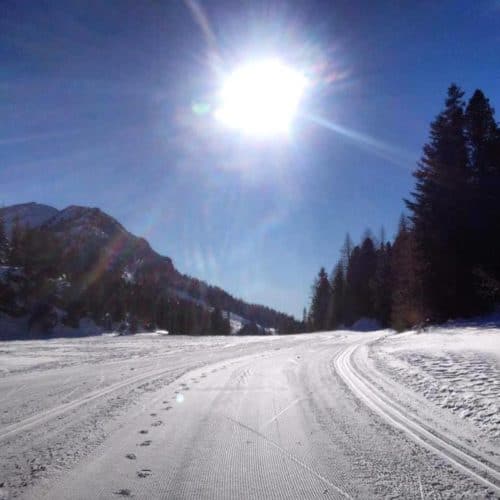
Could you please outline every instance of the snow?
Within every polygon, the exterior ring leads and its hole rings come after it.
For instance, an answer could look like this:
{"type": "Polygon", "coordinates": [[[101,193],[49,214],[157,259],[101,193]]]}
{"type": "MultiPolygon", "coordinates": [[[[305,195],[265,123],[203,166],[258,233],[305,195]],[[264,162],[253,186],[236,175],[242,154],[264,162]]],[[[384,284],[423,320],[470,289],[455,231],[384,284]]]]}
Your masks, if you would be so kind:
{"type": "Polygon", "coordinates": [[[500,329],[474,326],[460,327],[453,325],[431,328],[422,333],[413,331],[402,334],[388,336],[373,347],[373,356],[382,368],[395,380],[416,392],[434,405],[449,412],[475,427],[481,435],[500,444],[500,329]]]}
{"type": "Polygon", "coordinates": [[[126,283],[131,284],[135,283],[135,277],[133,272],[132,272],[127,268],[125,268],[122,274],[122,278],[126,283]]]}
{"type": "MultiPolygon", "coordinates": [[[[35,499],[113,498],[123,490],[138,498],[492,498],[491,490],[450,464],[445,449],[441,454],[431,453],[402,429],[381,418],[341,379],[359,366],[356,385],[361,388],[366,371],[348,354],[368,352],[391,379],[397,395],[413,389],[408,381],[389,368],[390,363],[420,370],[430,365],[426,357],[448,353],[460,355],[452,363],[466,372],[477,373],[477,365],[464,364],[462,356],[472,351],[497,360],[498,330],[447,329],[440,328],[423,334],[412,332],[398,336],[387,331],[362,334],[346,331],[298,335],[254,337],[190,337],[165,335],[158,331],[123,337],[110,334],[80,338],[0,342],[0,480],[9,496],[35,499]],[[409,361],[404,356],[410,352],[420,356],[409,361]]],[[[424,418],[435,403],[422,395],[417,409],[424,418]]],[[[445,415],[452,409],[439,407],[445,415]]]]}

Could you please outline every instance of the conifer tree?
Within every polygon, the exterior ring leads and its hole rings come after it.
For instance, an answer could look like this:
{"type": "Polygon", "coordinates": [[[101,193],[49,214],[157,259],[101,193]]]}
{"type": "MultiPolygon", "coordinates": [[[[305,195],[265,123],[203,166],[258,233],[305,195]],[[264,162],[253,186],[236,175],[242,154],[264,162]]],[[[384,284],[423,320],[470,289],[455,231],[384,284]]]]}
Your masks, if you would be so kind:
{"type": "Polygon", "coordinates": [[[382,326],[386,327],[390,324],[391,302],[391,269],[392,247],[390,243],[384,243],[385,237],[381,239],[380,247],[376,250],[376,267],[374,276],[372,281],[373,305],[373,312],[374,318],[378,320],[382,326]]]}
{"type": "Polygon", "coordinates": [[[499,128],[495,120],[494,110],[481,90],[476,90],[468,103],[465,114],[465,127],[469,157],[469,164],[472,180],[471,185],[472,195],[470,205],[470,226],[471,238],[474,243],[471,247],[471,262],[478,294],[477,300],[479,305],[491,305],[500,298],[496,291],[500,277],[500,262],[498,258],[500,250],[500,234],[498,230],[500,223],[500,139],[499,128]]]}
{"type": "Polygon", "coordinates": [[[11,265],[17,266],[21,266],[24,264],[23,245],[23,241],[24,231],[22,226],[18,217],[15,217],[12,227],[11,232],[10,257],[10,261],[11,265]]]}
{"type": "Polygon", "coordinates": [[[331,294],[330,286],[327,273],[322,266],[314,283],[313,287],[310,311],[312,330],[319,331],[328,329],[330,320],[331,294]]]}
{"type": "Polygon", "coordinates": [[[427,310],[433,319],[444,319],[461,313],[468,308],[468,292],[470,285],[468,265],[470,243],[467,239],[468,218],[467,211],[469,197],[467,188],[468,184],[467,153],[464,129],[464,113],[463,92],[453,83],[449,88],[444,110],[440,113],[431,125],[429,143],[424,146],[422,159],[414,175],[416,179],[416,186],[411,200],[405,200],[411,215],[417,247],[422,259],[422,279],[427,310]]]}
{"type": "Polygon", "coordinates": [[[332,312],[331,317],[330,328],[335,329],[337,328],[345,322],[344,316],[345,282],[344,270],[342,261],[339,261],[332,272],[331,283],[331,303],[332,301],[331,310],[332,312]]]}
{"type": "Polygon", "coordinates": [[[10,264],[10,245],[9,241],[7,237],[4,221],[3,217],[0,214],[0,264],[5,265],[10,264]]]}
{"type": "Polygon", "coordinates": [[[398,230],[392,249],[391,266],[391,326],[397,330],[403,330],[424,322],[425,318],[423,307],[422,289],[420,279],[421,272],[414,234],[406,218],[403,214],[400,219],[398,230]]]}

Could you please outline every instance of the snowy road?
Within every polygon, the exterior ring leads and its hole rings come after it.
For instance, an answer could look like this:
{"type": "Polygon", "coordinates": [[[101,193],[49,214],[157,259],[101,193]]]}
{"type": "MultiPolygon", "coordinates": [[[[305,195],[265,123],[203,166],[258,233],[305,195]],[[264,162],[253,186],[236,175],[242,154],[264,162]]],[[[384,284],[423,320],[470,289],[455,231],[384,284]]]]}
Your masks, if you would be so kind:
{"type": "Polygon", "coordinates": [[[46,342],[0,343],[0,479],[0,496],[40,499],[105,498],[500,498],[500,455],[497,441],[475,432],[475,427],[430,401],[390,375],[390,369],[382,373],[372,357],[375,346],[383,345],[385,333],[363,334],[338,332],[297,336],[260,338],[172,338],[143,335],[132,338],[99,338],[46,342]]]}

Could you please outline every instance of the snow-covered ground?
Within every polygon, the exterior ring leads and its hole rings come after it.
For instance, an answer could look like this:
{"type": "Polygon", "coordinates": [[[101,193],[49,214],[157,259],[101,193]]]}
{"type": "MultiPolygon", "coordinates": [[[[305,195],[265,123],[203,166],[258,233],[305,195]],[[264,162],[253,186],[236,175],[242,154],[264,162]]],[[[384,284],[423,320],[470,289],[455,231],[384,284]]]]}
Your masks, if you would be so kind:
{"type": "Polygon", "coordinates": [[[120,337],[107,334],[84,338],[0,342],[0,498],[59,499],[113,498],[123,496],[149,498],[500,498],[500,447],[498,442],[499,358],[500,330],[458,327],[400,334],[384,331],[366,333],[343,331],[301,335],[245,337],[180,337],[151,333],[120,337]]]}
{"type": "Polygon", "coordinates": [[[384,338],[371,348],[379,367],[400,383],[421,395],[427,400],[477,427],[477,434],[500,444],[500,329],[477,327],[451,327],[432,328],[424,332],[409,332],[384,338]]]}

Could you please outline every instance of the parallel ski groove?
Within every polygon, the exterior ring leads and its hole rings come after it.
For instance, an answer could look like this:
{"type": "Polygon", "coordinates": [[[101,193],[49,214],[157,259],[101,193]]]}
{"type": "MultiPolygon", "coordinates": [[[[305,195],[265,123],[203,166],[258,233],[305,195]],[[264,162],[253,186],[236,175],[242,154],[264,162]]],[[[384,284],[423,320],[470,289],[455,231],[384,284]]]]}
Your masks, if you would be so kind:
{"type": "Polygon", "coordinates": [[[408,414],[396,403],[392,401],[377,388],[367,380],[357,371],[352,361],[352,355],[360,345],[353,345],[345,349],[335,358],[334,363],[337,372],[353,392],[368,406],[394,426],[404,431],[414,440],[450,462],[454,467],[467,474],[480,483],[492,489],[495,493],[500,494],[500,473],[493,464],[489,465],[480,461],[466,452],[453,445],[447,437],[436,431],[432,434],[412,416],[408,414]]]}
{"type": "Polygon", "coordinates": [[[157,369],[144,372],[138,375],[116,383],[101,389],[90,392],[81,397],[67,403],[64,403],[36,415],[34,415],[14,424],[5,427],[0,433],[0,442],[5,439],[57,417],[82,405],[90,402],[130,385],[141,382],[146,380],[150,381],[166,374],[178,371],[178,369],[157,369]]]}

